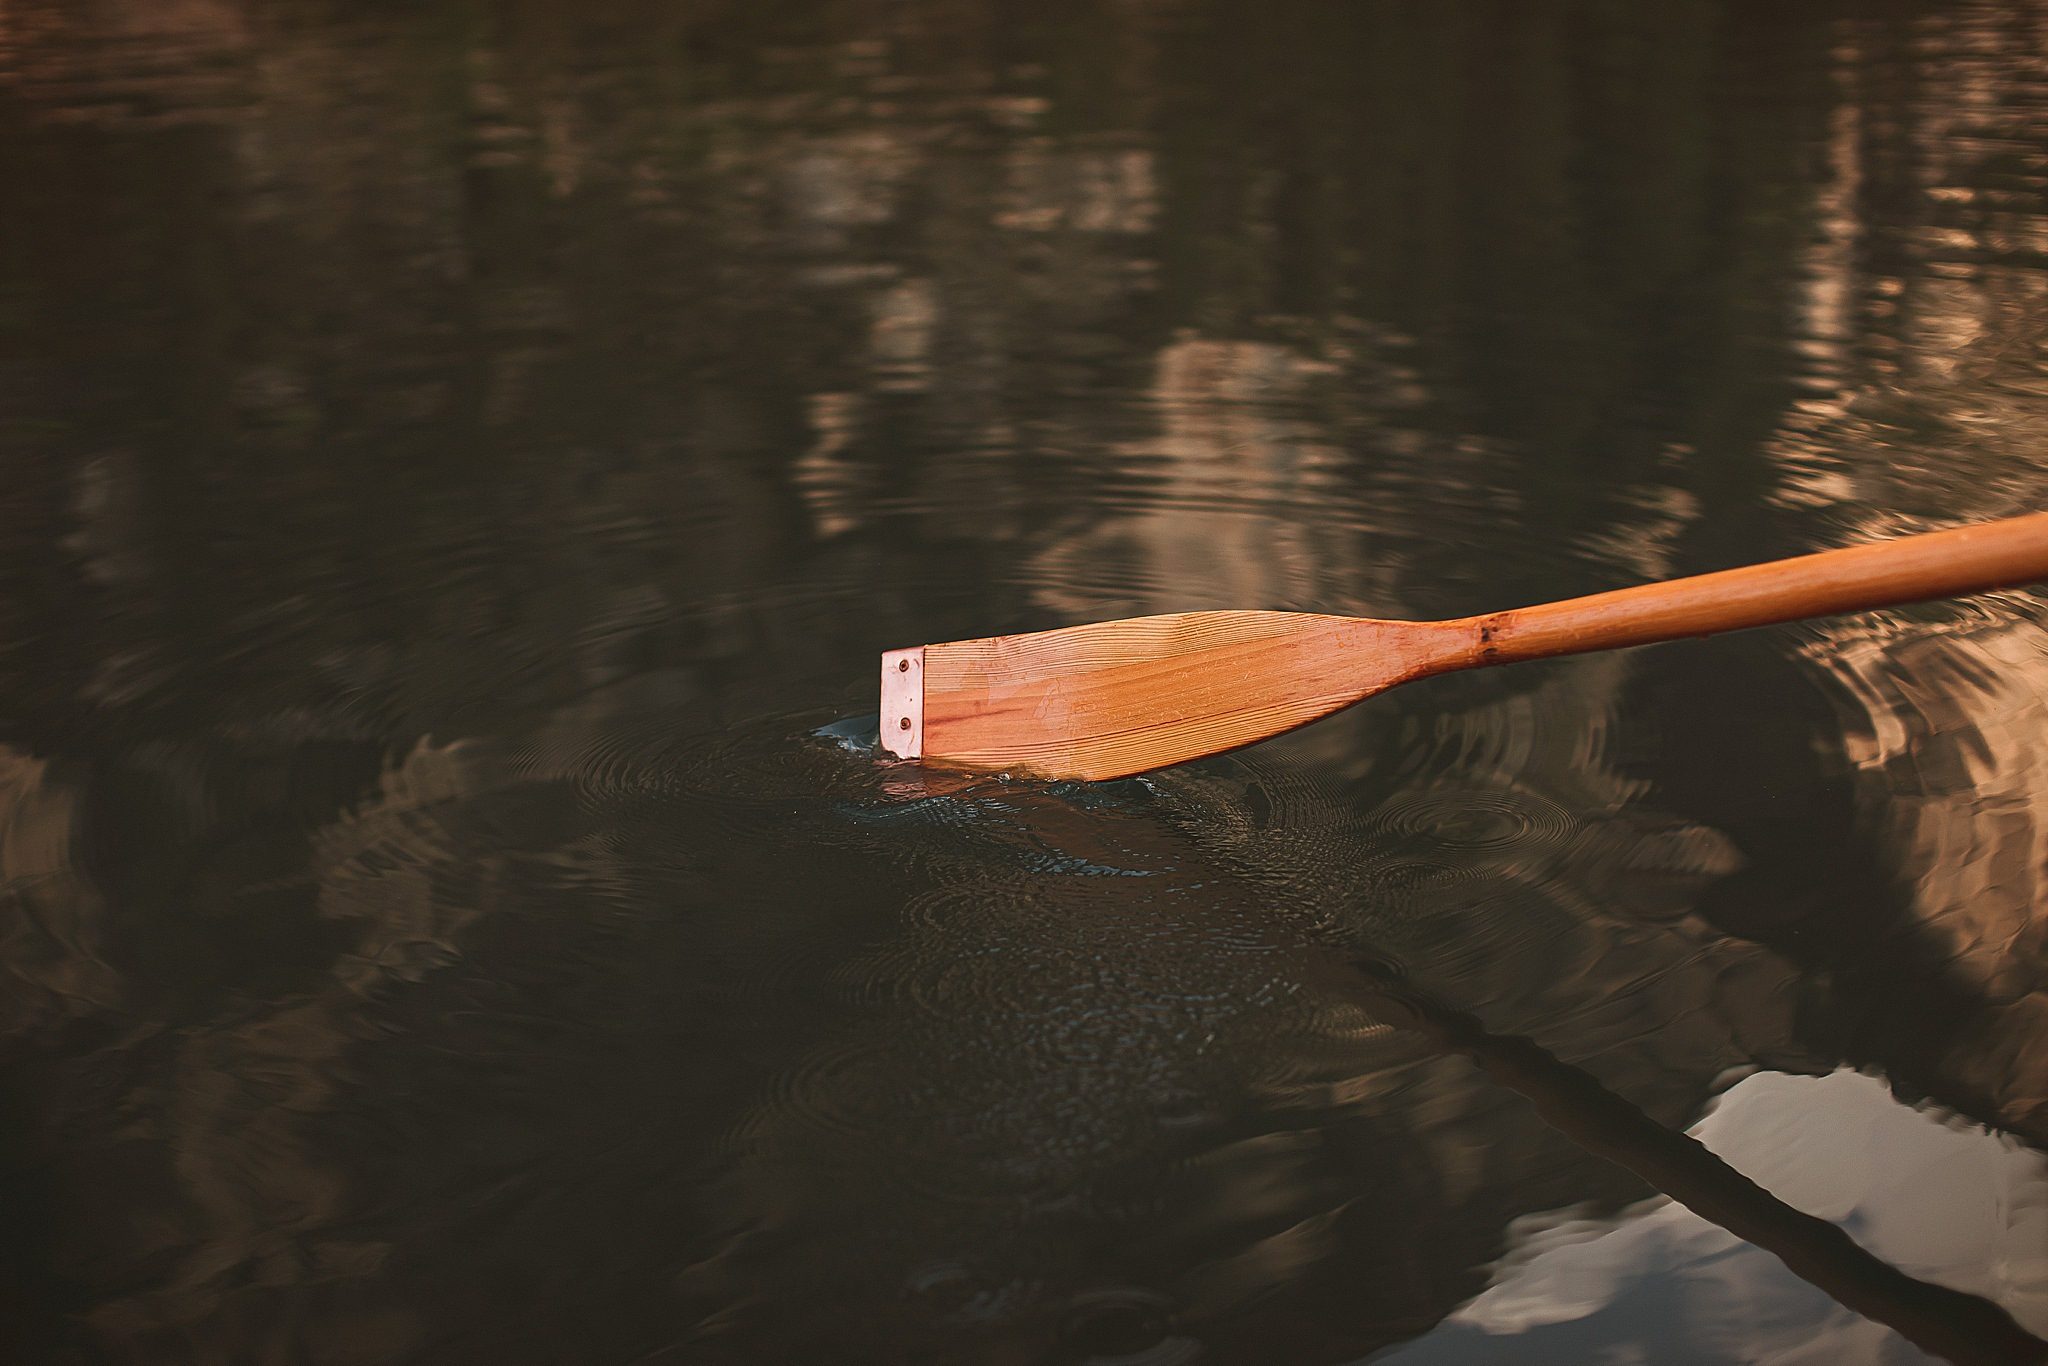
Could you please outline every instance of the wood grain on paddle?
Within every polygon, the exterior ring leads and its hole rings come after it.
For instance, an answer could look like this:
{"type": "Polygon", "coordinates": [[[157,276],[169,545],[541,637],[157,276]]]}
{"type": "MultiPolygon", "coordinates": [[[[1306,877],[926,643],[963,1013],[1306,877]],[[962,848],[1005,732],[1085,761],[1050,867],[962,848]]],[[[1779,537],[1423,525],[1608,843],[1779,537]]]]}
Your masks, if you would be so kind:
{"type": "Polygon", "coordinates": [[[1402,682],[1459,669],[1633,645],[1985,590],[2048,577],[2048,512],[1459,620],[1414,622],[1265,611],[1212,611],[1163,615],[926,646],[884,656],[882,744],[894,754],[946,766],[1084,779],[1118,777],[1236,748],[1306,724],[1402,682]]]}

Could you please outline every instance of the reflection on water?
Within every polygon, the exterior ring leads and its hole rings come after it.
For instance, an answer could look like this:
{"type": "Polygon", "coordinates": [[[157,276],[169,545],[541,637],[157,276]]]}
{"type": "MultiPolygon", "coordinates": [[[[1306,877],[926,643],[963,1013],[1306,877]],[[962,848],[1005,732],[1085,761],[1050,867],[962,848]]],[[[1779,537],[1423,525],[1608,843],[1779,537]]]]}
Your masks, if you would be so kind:
{"type": "Polygon", "coordinates": [[[1922,1290],[2009,1348],[2043,1320],[2040,1146],[2047,1142],[2048,609],[2033,591],[1425,683],[1243,754],[1098,787],[952,780],[877,761],[865,737],[881,647],[1149,611],[1231,606],[1442,617],[2048,505],[2048,6],[1439,5],[667,6],[624,0],[354,9],[308,0],[15,0],[0,10],[0,568],[1,1323],[14,1360],[1337,1362],[1616,1351],[1658,1360],[1915,1359],[1922,1290]],[[1658,1201],[1690,1197],[1617,1140],[1688,1127],[1786,1208],[1843,1224],[1874,1298],[1658,1201]],[[1594,1119],[1502,1074],[1481,1037],[1598,1088],[1594,1119]],[[1372,1004],[1383,981],[1478,1030],[1455,1047],[1372,1004]]]}
{"type": "MultiPolygon", "coordinates": [[[[1683,1324],[1683,1333],[1668,1336],[1665,1361],[1708,1362],[1761,1359],[1780,1362],[1920,1360],[1903,1341],[1832,1301],[1771,1256],[1668,1200],[1652,1199],[1610,1221],[1534,1216],[1520,1222],[1495,1284],[1419,1341],[1377,1358],[1383,1362],[1593,1360],[1640,1340],[1660,1322],[1683,1324]]],[[[1871,1078],[1840,1072],[1815,1079],[1764,1073],[1738,1083],[1694,1129],[1701,1141],[1791,1205],[1847,1226],[1864,1247],[1928,1280],[1990,1297],[2036,1328],[2048,1325],[2048,1293],[2038,1253],[2048,1229],[2048,1176],[2038,1149],[1900,1109],[1871,1078]]],[[[1963,1317],[1950,1305],[1943,1325],[1960,1327],[1963,1317]]]]}

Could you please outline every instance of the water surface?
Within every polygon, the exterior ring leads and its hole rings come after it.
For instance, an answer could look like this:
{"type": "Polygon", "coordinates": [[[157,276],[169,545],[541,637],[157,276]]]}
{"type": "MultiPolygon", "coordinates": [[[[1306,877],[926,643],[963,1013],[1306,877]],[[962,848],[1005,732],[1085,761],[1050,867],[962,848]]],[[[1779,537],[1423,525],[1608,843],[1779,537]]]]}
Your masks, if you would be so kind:
{"type": "Polygon", "coordinates": [[[2048,7],[2024,5],[1098,3],[333,5],[314,0],[12,0],[0,20],[0,1056],[0,1331],[13,1361],[389,1363],[1670,1361],[2004,1359],[2048,1327],[2048,938],[2034,914],[2048,870],[2048,604],[2033,590],[1426,682],[1243,753],[1103,786],[933,779],[872,753],[874,658],[886,647],[1155,611],[1250,607],[1448,617],[2048,506],[2048,7]],[[1771,1194],[1731,1215],[1687,1131],[1771,1194]],[[1853,1240],[1802,1263],[1817,1218],[1853,1240]]]}

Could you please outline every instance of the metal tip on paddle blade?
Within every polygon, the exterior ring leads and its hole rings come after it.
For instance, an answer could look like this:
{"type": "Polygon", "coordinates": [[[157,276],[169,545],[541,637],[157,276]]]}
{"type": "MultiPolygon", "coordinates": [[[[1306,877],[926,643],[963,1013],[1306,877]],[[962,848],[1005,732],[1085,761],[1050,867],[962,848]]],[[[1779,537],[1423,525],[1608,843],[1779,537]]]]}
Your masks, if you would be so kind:
{"type": "Polygon", "coordinates": [[[879,722],[879,741],[882,749],[900,758],[913,759],[922,756],[924,723],[924,646],[886,652],[882,655],[879,722]]]}

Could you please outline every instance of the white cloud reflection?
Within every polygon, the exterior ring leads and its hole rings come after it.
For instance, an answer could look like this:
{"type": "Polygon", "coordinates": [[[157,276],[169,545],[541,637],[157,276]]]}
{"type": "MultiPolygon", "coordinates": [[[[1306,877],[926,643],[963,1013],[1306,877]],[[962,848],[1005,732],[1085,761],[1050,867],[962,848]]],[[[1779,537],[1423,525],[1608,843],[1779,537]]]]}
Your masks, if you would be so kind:
{"type": "MultiPolygon", "coordinates": [[[[1492,1286],[1421,1338],[1373,1358],[1384,1366],[1456,1361],[1730,1363],[1920,1362],[1931,1359],[1894,1332],[1843,1307],[1764,1251],[1661,1196],[1604,1221],[1553,1214],[1522,1221],[1492,1286]]],[[[1840,1224],[1867,1250],[1912,1276],[1990,1297],[2036,1334],[2048,1328],[2048,1159],[2002,1136],[1954,1126],[1898,1104],[1878,1080],[1846,1070],[1818,1078],[1765,1073],[1742,1080],[1690,1132],[1706,1146],[1788,1204],[1840,1224]]]]}

